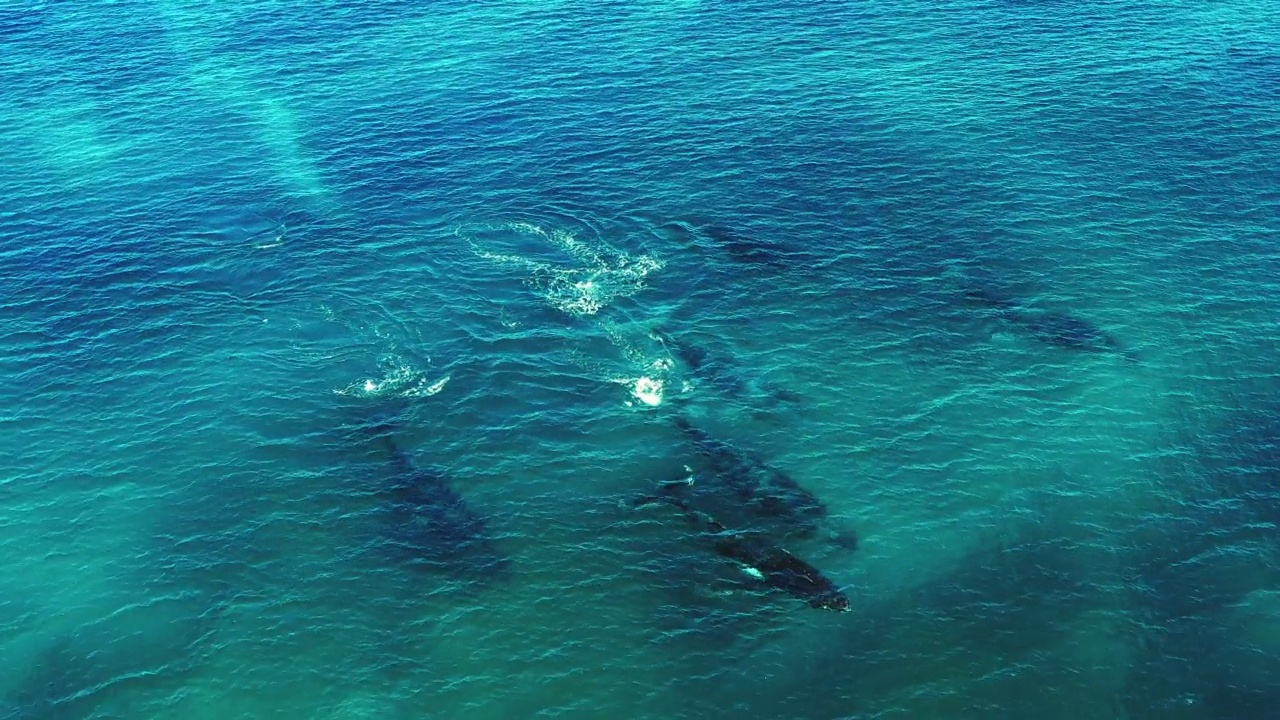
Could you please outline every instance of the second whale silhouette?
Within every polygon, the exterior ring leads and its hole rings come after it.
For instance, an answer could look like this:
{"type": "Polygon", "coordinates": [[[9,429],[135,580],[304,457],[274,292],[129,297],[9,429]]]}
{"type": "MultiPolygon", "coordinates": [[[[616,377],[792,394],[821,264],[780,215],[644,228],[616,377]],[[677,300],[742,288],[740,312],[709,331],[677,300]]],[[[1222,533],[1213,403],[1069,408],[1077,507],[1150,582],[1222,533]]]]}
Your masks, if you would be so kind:
{"type": "Polygon", "coordinates": [[[1116,338],[1088,320],[1071,314],[1030,308],[1012,299],[982,288],[972,288],[964,292],[965,301],[992,311],[1001,319],[1039,341],[1053,346],[1085,352],[1117,354],[1131,362],[1139,362],[1137,354],[1127,348],[1116,338]]]}
{"type": "Polygon", "coordinates": [[[686,500],[669,491],[681,483],[667,483],[657,495],[642,496],[633,503],[637,507],[666,504],[678,508],[694,528],[710,538],[712,548],[716,554],[736,562],[749,577],[767,587],[782,591],[805,602],[811,607],[839,611],[848,611],[850,607],[848,599],[834,583],[813,566],[762,536],[730,530],[708,513],[693,509],[686,500]]]}
{"type": "Polygon", "coordinates": [[[821,537],[847,549],[857,549],[857,534],[851,530],[835,525],[825,504],[790,475],[726,441],[717,438],[695,426],[682,415],[673,421],[698,451],[693,459],[694,475],[703,479],[699,482],[674,483],[667,486],[670,492],[683,494],[683,500],[736,526],[788,538],[800,539],[821,537]]]}
{"type": "Polygon", "coordinates": [[[404,551],[408,564],[459,579],[487,580],[504,575],[510,570],[510,560],[498,548],[489,531],[485,518],[474,511],[453,487],[442,469],[418,464],[395,440],[391,426],[375,427],[374,435],[391,462],[394,474],[381,490],[386,503],[387,536],[390,546],[404,551]]]}

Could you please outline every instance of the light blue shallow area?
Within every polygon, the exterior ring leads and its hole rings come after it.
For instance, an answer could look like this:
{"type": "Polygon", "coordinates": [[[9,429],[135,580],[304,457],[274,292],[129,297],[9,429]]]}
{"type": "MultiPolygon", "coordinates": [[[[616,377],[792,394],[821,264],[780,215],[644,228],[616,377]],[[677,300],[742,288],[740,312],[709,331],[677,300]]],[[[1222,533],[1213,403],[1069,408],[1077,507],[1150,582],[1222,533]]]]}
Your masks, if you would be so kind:
{"type": "Polygon", "coordinates": [[[738,2],[242,2],[0,2],[0,720],[60,718],[855,718],[1222,719],[1273,717],[1280,704],[1280,164],[1280,4],[1250,0],[738,2]],[[678,419],[796,479],[858,543],[772,537],[844,590],[851,612],[824,611],[752,580],[672,508],[631,505],[700,461],[678,419]],[[442,532],[482,526],[493,568],[445,553],[442,532]],[[455,512],[423,530],[404,513],[445,504],[455,512]],[[424,503],[404,474],[452,495],[424,503]]]}

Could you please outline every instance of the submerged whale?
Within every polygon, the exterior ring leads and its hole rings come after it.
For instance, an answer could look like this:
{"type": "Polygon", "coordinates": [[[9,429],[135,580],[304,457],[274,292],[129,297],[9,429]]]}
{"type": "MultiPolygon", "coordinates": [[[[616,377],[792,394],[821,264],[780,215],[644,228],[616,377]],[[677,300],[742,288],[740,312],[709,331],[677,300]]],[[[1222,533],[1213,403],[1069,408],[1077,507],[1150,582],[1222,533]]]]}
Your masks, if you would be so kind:
{"type": "Polygon", "coordinates": [[[1116,338],[1089,321],[1074,315],[1053,311],[1030,309],[1011,299],[996,294],[986,289],[969,289],[964,294],[965,300],[993,311],[996,316],[1041,342],[1057,347],[1086,352],[1118,354],[1131,362],[1136,362],[1140,359],[1134,352],[1124,347],[1116,338]]]}
{"type": "Polygon", "coordinates": [[[388,503],[386,510],[390,544],[407,552],[409,565],[460,578],[488,578],[504,574],[509,570],[510,561],[497,547],[488,530],[486,520],[469,507],[462,496],[453,489],[446,474],[440,468],[419,466],[405,450],[398,445],[390,432],[385,429],[377,435],[382,447],[388,455],[394,471],[392,479],[381,492],[388,503]]]}
{"type": "Polygon", "coordinates": [[[662,328],[655,328],[650,334],[671,351],[689,370],[697,378],[704,381],[718,392],[730,398],[740,398],[757,392],[771,403],[785,402],[792,403],[800,402],[802,398],[798,393],[764,384],[753,385],[741,376],[727,359],[712,353],[704,347],[676,337],[662,328]]]}
{"type": "Polygon", "coordinates": [[[747,575],[767,587],[784,592],[807,603],[810,607],[840,611],[849,611],[849,600],[834,583],[813,566],[782,548],[774,545],[761,536],[731,531],[709,514],[692,508],[685,500],[665,490],[673,485],[668,484],[660,494],[641,497],[634,502],[635,507],[664,504],[678,508],[694,528],[707,535],[716,554],[738,563],[747,575]]]}
{"type": "Polygon", "coordinates": [[[668,486],[671,492],[684,494],[684,500],[702,507],[713,507],[716,516],[729,518],[733,524],[794,538],[812,538],[825,533],[827,539],[849,549],[856,549],[857,535],[850,530],[832,527],[826,505],[789,475],[725,441],[715,438],[683,417],[678,417],[673,421],[698,451],[698,465],[705,469],[706,481],[699,483],[675,483],[668,486]]]}
{"type": "Polygon", "coordinates": [[[730,257],[739,262],[750,265],[770,267],[786,271],[792,268],[793,263],[786,257],[787,253],[784,248],[776,243],[745,235],[731,228],[716,224],[709,224],[702,228],[703,234],[730,257]]]}

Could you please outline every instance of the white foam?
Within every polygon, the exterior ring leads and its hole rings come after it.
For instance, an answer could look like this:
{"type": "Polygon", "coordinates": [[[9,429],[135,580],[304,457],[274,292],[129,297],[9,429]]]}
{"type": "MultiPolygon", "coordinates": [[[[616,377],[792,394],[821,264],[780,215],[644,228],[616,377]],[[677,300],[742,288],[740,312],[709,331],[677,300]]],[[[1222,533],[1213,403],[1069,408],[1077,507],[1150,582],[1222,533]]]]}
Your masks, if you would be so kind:
{"type": "Polygon", "coordinates": [[[662,380],[657,380],[647,377],[642,377],[635,380],[632,393],[634,397],[648,406],[655,407],[661,404],[664,384],[662,380]]]}
{"type": "MultiPolygon", "coordinates": [[[[657,407],[663,402],[668,386],[668,377],[671,366],[670,359],[661,358],[651,362],[646,368],[646,374],[636,377],[615,377],[610,381],[627,386],[630,390],[630,397],[648,407],[657,407]]],[[[618,343],[628,355],[632,355],[630,346],[618,343]]],[[[627,405],[634,405],[631,401],[627,405]]]]}
{"type": "Polygon", "coordinates": [[[595,315],[618,299],[632,296],[644,287],[646,276],[664,267],[660,261],[648,255],[633,256],[611,247],[602,238],[582,239],[570,232],[562,230],[549,231],[527,222],[512,222],[496,229],[536,238],[571,259],[569,263],[553,263],[519,255],[497,252],[477,244],[476,234],[495,228],[484,228],[471,232],[459,230],[459,234],[468,235],[473,251],[477,256],[497,264],[515,266],[526,272],[525,283],[537,290],[550,305],[567,314],[575,316],[595,315]]]}
{"type": "MultiPolygon", "coordinates": [[[[663,269],[663,262],[649,255],[632,255],[613,247],[600,235],[590,231],[585,235],[558,229],[549,230],[529,222],[518,221],[504,224],[457,229],[457,234],[466,239],[477,256],[497,265],[515,268],[522,274],[525,285],[533,288],[547,304],[566,314],[577,317],[596,316],[620,299],[634,295],[644,288],[649,275],[663,269]],[[532,244],[535,252],[527,256],[520,253],[532,244]],[[514,252],[508,251],[499,244],[520,249],[514,252]],[[538,244],[550,252],[537,252],[538,244]]],[[[606,316],[597,321],[608,337],[625,355],[629,368],[619,372],[595,355],[582,361],[601,377],[627,387],[627,406],[658,407],[669,391],[672,363],[668,353],[656,357],[651,343],[640,343],[634,328],[622,328],[606,316]]],[[[506,317],[499,317],[506,326],[506,317]]]]}
{"type": "Polygon", "coordinates": [[[338,394],[359,397],[382,397],[392,395],[398,395],[404,397],[430,397],[440,392],[450,380],[450,374],[433,381],[424,373],[406,362],[393,359],[388,364],[388,370],[379,378],[365,378],[334,392],[338,394]]]}
{"type": "Polygon", "coordinates": [[[413,368],[404,364],[398,364],[391,368],[380,378],[366,378],[334,392],[340,394],[363,397],[379,397],[394,392],[411,380],[415,373],[413,368]]]}
{"type": "Polygon", "coordinates": [[[417,385],[404,391],[403,395],[407,397],[429,397],[439,393],[449,381],[451,376],[446,374],[444,377],[435,382],[430,384],[426,384],[426,378],[422,379],[417,385]]]}
{"type": "Polygon", "coordinates": [[[287,236],[283,230],[277,234],[273,240],[267,242],[257,243],[253,245],[254,249],[269,249],[279,247],[283,245],[287,236]]]}

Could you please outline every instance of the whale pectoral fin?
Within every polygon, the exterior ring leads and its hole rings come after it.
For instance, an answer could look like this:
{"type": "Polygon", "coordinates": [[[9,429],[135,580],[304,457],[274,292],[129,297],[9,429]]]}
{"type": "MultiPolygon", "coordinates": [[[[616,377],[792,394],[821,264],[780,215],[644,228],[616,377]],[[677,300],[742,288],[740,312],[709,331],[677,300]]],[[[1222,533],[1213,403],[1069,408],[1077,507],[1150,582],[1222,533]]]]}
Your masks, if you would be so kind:
{"type": "Polygon", "coordinates": [[[684,494],[693,483],[694,479],[692,474],[677,480],[670,480],[659,483],[658,492],[642,495],[632,501],[632,508],[637,509],[659,505],[670,505],[686,511],[688,510],[688,504],[683,497],[684,494]]]}
{"type": "Polygon", "coordinates": [[[643,509],[661,505],[672,505],[671,498],[658,494],[651,494],[649,495],[643,495],[636,498],[631,501],[631,509],[643,509]]]}

